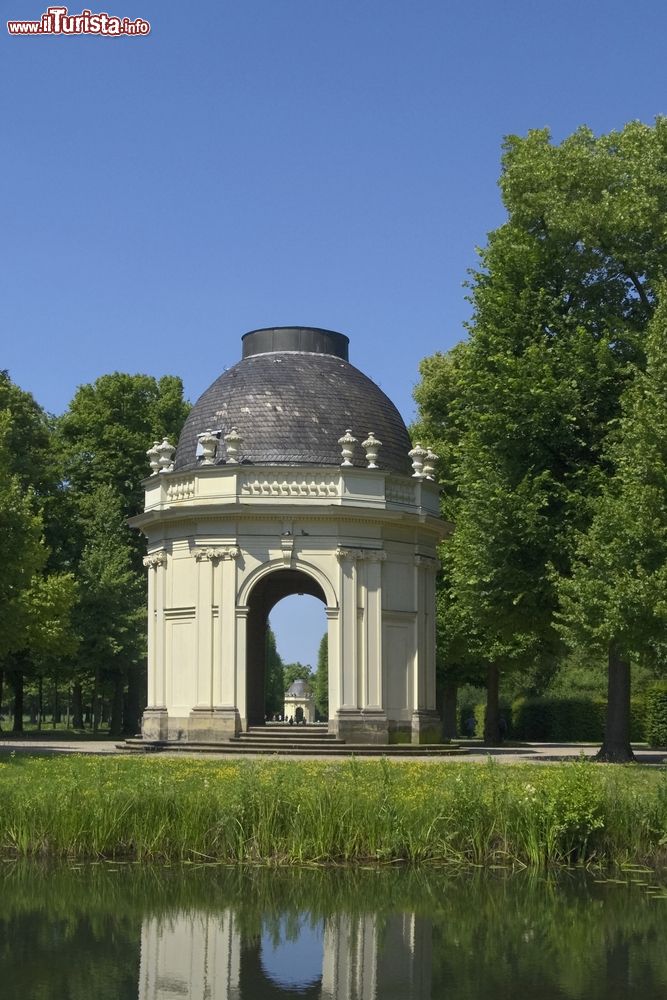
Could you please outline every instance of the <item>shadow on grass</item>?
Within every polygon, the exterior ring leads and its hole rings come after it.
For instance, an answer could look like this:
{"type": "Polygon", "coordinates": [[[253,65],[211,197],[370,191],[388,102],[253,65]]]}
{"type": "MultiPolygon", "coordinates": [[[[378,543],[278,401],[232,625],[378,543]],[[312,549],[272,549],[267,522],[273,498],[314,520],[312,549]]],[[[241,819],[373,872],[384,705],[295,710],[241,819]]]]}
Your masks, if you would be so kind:
{"type": "Polygon", "coordinates": [[[59,742],[63,741],[70,742],[111,742],[118,741],[119,737],[112,736],[105,730],[96,732],[70,729],[58,729],[54,730],[45,728],[41,730],[33,729],[18,733],[8,730],[0,729],[0,741],[9,741],[13,743],[48,742],[59,742]]]}

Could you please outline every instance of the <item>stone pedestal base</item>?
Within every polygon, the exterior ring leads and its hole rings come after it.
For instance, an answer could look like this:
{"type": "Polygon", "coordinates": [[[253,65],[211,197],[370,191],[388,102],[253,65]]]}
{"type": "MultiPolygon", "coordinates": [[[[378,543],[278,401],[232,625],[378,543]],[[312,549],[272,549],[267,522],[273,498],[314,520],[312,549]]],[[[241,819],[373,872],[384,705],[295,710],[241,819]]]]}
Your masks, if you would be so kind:
{"type": "Polygon", "coordinates": [[[147,741],[166,741],[168,738],[168,715],[166,707],[148,707],[143,711],[142,722],[142,738],[147,741]]]}
{"type": "Polygon", "coordinates": [[[434,711],[421,710],[413,712],[411,720],[411,744],[442,743],[442,723],[438,713],[434,711]]]}
{"type": "Polygon", "coordinates": [[[380,709],[367,709],[363,710],[349,709],[339,709],[336,713],[333,723],[332,731],[341,739],[349,743],[355,743],[369,745],[385,745],[389,742],[387,717],[385,712],[380,709]]]}
{"type": "Polygon", "coordinates": [[[193,742],[225,742],[237,736],[241,730],[241,723],[238,711],[234,706],[229,707],[205,708],[195,708],[190,712],[188,728],[188,741],[193,742]]]}

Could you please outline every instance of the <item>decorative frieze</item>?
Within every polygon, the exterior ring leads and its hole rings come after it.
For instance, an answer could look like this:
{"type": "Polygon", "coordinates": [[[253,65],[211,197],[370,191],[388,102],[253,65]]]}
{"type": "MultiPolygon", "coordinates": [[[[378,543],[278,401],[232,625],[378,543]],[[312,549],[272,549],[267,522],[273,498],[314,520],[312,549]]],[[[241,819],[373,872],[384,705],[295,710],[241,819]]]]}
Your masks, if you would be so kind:
{"type": "Polygon", "coordinates": [[[209,546],[194,549],[194,556],[197,561],[208,560],[212,561],[237,559],[240,554],[240,550],[238,546],[209,546]]]}
{"type": "Polygon", "coordinates": [[[240,482],[240,492],[245,495],[255,496],[282,497],[325,498],[338,496],[338,480],[291,479],[273,480],[244,478],[240,482]]]}
{"type": "Polygon", "coordinates": [[[354,561],[363,561],[380,562],[386,560],[386,551],[379,549],[348,548],[342,547],[338,547],[335,551],[336,557],[341,561],[347,560],[354,561]]]}
{"type": "Polygon", "coordinates": [[[413,483],[398,479],[387,479],[385,490],[385,495],[387,502],[406,504],[415,504],[413,483]]]}
{"type": "Polygon", "coordinates": [[[143,566],[150,568],[156,568],[165,565],[167,560],[167,554],[165,550],[159,550],[143,557],[143,566]]]}
{"type": "Polygon", "coordinates": [[[432,571],[436,572],[440,569],[441,565],[438,559],[420,554],[416,554],[414,557],[414,564],[418,567],[423,567],[432,571]]]}
{"type": "Polygon", "coordinates": [[[167,492],[167,501],[180,501],[193,499],[195,496],[195,481],[193,477],[186,479],[174,480],[168,483],[167,492]]]}

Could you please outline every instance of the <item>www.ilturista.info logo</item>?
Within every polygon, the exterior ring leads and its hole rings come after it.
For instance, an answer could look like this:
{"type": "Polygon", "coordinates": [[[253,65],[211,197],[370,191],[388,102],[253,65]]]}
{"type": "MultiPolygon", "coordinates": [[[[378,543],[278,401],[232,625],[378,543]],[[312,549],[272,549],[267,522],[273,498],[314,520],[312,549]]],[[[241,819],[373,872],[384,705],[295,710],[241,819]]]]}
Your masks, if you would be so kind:
{"type": "Polygon", "coordinates": [[[104,12],[95,14],[86,8],[79,14],[69,14],[67,7],[48,7],[39,21],[7,21],[8,32],[12,35],[29,35],[92,34],[113,37],[146,35],[150,33],[150,23],[140,18],[134,20],[124,17],[112,16],[104,12]]]}

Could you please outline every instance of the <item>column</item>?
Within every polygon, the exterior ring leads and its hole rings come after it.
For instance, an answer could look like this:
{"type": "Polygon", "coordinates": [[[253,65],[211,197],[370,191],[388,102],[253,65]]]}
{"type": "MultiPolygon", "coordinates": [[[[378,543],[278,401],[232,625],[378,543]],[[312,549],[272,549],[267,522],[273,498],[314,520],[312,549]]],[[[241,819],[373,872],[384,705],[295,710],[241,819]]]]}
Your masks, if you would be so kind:
{"type": "Polygon", "coordinates": [[[416,659],[413,680],[413,711],[419,711],[425,708],[426,672],[426,662],[425,658],[426,646],[425,619],[425,558],[417,554],[414,559],[415,568],[414,573],[414,582],[415,590],[414,605],[417,612],[416,659]]]}
{"type": "Polygon", "coordinates": [[[235,546],[229,546],[217,550],[218,556],[219,608],[218,618],[220,659],[214,677],[213,700],[215,708],[237,707],[236,651],[236,561],[241,551],[235,546]]]}
{"type": "Polygon", "coordinates": [[[340,613],[338,607],[326,607],[325,611],[327,620],[328,656],[328,687],[329,731],[334,731],[336,715],[341,703],[340,686],[341,666],[340,625],[340,613]]]}
{"type": "Polygon", "coordinates": [[[367,654],[366,659],[366,707],[381,709],[384,703],[382,649],[382,563],[386,558],[385,551],[369,551],[367,555],[366,570],[366,607],[365,620],[367,654]]]}
{"type": "Polygon", "coordinates": [[[190,713],[188,735],[190,742],[210,743],[223,742],[236,736],[239,730],[238,715],[235,699],[235,663],[234,659],[235,635],[236,559],[241,551],[235,546],[212,546],[203,548],[194,554],[199,564],[196,634],[197,648],[197,704],[190,713]],[[214,574],[217,574],[219,600],[217,626],[219,633],[219,659],[215,663],[213,657],[214,645],[213,592],[214,574]]]}
{"type": "Polygon", "coordinates": [[[337,711],[336,733],[343,739],[366,744],[384,744],[388,742],[388,729],[386,715],[382,706],[381,655],[381,563],[386,556],[382,550],[338,548],[336,553],[341,565],[340,592],[341,596],[340,655],[340,704],[337,711]],[[360,628],[358,601],[360,589],[364,605],[360,628]]]}
{"type": "Polygon", "coordinates": [[[164,619],[166,586],[166,571],[167,555],[165,550],[158,550],[144,557],[143,563],[148,569],[148,627],[147,631],[148,653],[148,704],[142,719],[142,735],[145,740],[163,741],[167,739],[168,731],[168,719],[166,702],[165,625],[164,619]]]}
{"type": "Polygon", "coordinates": [[[414,559],[415,565],[415,605],[417,612],[416,656],[413,691],[412,743],[439,743],[442,739],[442,728],[435,701],[435,598],[434,579],[438,564],[435,558],[417,554],[414,559]]]}
{"type": "Polygon", "coordinates": [[[358,710],[357,677],[358,664],[357,651],[357,573],[356,560],[361,556],[361,550],[338,548],[335,553],[340,563],[340,654],[339,693],[341,711],[358,710]]]}
{"type": "Polygon", "coordinates": [[[213,693],[212,685],[213,659],[213,619],[212,615],[213,597],[213,562],[210,549],[197,549],[194,555],[197,565],[196,633],[196,701],[195,710],[200,709],[211,710],[213,693]]]}
{"type": "Polygon", "coordinates": [[[215,738],[224,740],[236,737],[241,729],[238,695],[239,691],[237,653],[236,579],[237,573],[236,559],[240,556],[240,549],[234,545],[215,548],[215,557],[217,564],[219,603],[218,608],[219,660],[214,664],[213,677],[213,706],[215,738]]]}

